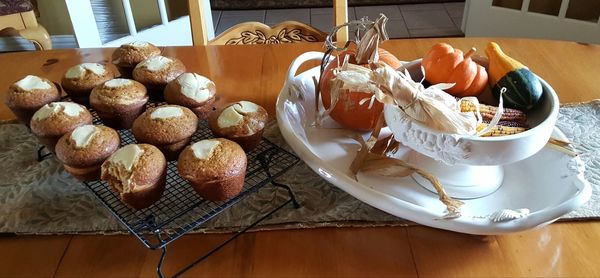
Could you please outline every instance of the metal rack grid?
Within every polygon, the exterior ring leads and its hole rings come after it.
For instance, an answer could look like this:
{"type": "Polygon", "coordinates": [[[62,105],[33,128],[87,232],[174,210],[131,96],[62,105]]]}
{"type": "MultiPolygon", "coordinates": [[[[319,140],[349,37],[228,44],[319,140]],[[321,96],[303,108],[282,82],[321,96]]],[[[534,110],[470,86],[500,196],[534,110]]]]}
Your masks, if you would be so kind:
{"type": "MultiPolygon", "coordinates": [[[[222,211],[235,204],[251,193],[256,191],[282,174],[298,162],[298,158],[263,138],[259,146],[254,150],[248,153],[248,165],[243,189],[237,196],[224,202],[213,202],[202,199],[182,177],[178,175],[176,161],[167,162],[167,185],[161,199],[150,207],[139,210],[132,209],[123,204],[116,193],[103,181],[86,182],[85,184],[129,231],[142,241],[145,246],[151,249],[162,248],[187,232],[201,225],[214,217],[222,211]],[[155,231],[168,232],[157,237],[155,231]]],[[[192,138],[192,142],[213,137],[204,120],[192,138]]],[[[135,139],[130,130],[123,130],[119,131],[123,145],[135,143],[135,139]]]]}
{"type": "MultiPolygon", "coordinates": [[[[229,200],[222,202],[213,202],[202,199],[182,177],[178,174],[175,160],[167,163],[167,183],[164,194],[158,202],[147,208],[139,210],[135,210],[128,207],[121,202],[118,195],[103,181],[86,182],[85,184],[129,231],[142,241],[145,246],[151,249],[162,248],[187,232],[201,225],[214,217],[222,211],[233,205],[278,177],[298,162],[298,158],[263,138],[259,146],[254,150],[248,153],[248,163],[245,183],[240,194],[229,200]],[[166,232],[157,237],[155,231],[166,232]]],[[[204,120],[192,138],[193,142],[213,137],[204,120]]],[[[130,130],[119,130],[123,146],[136,142],[130,130]]]]}
{"type": "MultiPolygon", "coordinates": [[[[179,276],[245,232],[290,203],[296,208],[300,207],[291,189],[286,185],[278,183],[274,180],[299,162],[299,158],[263,138],[258,147],[247,153],[248,163],[244,185],[240,193],[234,198],[221,202],[214,202],[202,199],[183,178],[177,172],[176,161],[167,162],[166,188],[161,199],[148,208],[137,210],[128,207],[120,201],[118,194],[104,181],[83,182],[116,218],[120,222],[148,248],[153,250],[161,249],[162,253],[157,265],[157,275],[163,278],[162,267],[165,258],[167,245],[192,230],[204,224],[219,214],[265,186],[270,184],[277,188],[282,188],[287,191],[289,198],[284,202],[260,217],[251,224],[233,234],[231,237],[178,271],[174,276],[179,276]]],[[[193,142],[213,137],[206,120],[200,122],[198,130],[192,137],[193,142]]],[[[136,142],[131,130],[119,130],[122,146],[136,142]]],[[[38,162],[48,157],[52,153],[43,153],[44,146],[38,150],[38,162]]],[[[99,125],[103,124],[94,109],[89,109],[93,116],[93,123],[99,125]]],[[[148,107],[157,106],[162,103],[149,103],[148,107]]],[[[63,101],[71,101],[67,96],[63,101]]]]}

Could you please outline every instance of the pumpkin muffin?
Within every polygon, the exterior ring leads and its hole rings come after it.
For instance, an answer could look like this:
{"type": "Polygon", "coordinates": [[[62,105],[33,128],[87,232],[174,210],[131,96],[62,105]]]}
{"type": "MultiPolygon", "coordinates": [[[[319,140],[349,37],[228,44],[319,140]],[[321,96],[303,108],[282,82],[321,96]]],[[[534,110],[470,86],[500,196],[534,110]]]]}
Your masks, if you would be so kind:
{"type": "Polygon", "coordinates": [[[163,154],[154,146],[147,144],[129,144],[119,149],[110,156],[101,166],[101,180],[106,181],[113,190],[118,193],[122,202],[128,206],[135,209],[142,209],[150,206],[159,200],[163,194],[165,188],[166,182],[167,163],[163,154]]]}
{"type": "Polygon", "coordinates": [[[56,154],[57,158],[63,165],[66,171],[79,180],[84,181],[98,180],[100,177],[102,163],[113,153],[119,148],[120,142],[120,138],[117,132],[111,128],[105,126],[83,125],[64,135],[60,138],[56,146],[56,154]]]}
{"type": "Polygon", "coordinates": [[[265,109],[258,105],[248,101],[241,101],[229,104],[218,110],[212,113],[209,119],[209,127],[216,137],[223,137],[234,141],[241,145],[245,151],[249,151],[253,149],[260,143],[265,125],[268,119],[268,115],[265,109]]]}
{"type": "Polygon", "coordinates": [[[65,134],[70,132],[76,128],[83,125],[92,124],[93,119],[91,114],[84,106],[71,102],[53,102],[43,106],[37,111],[34,114],[31,120],[30,125],[32,132],[45,147],[53,153],[57,141],[65,134]]]}
{"type": "Polygon", "coordinates": [[[160,49],[151,43],[138,41],[127,43],[122,45],[113,52],[112,58],[112,62],[117,68],[121,74],[122,77],[131,78],[132,76],[132,72],[136,65],[150,57],[157,56],[161,53],[160,49]]]}
{"type": "Polygon", "coordinates": [[[177,165],[179,174],[192,185],[193,189],[203,198],[212,201],[223,201],[232,198],[238,194],[243,187],[247,164],[247,158],[243,149],[236,143],[227,139],[221,138],[216,138],[199,141],[185,148],[179,157],[177,165]]]}
{"type": "Polygon", "coordinates": [[[16,82],[9,87],[6,96],[5,103],[16,116],[20,122],[28,126],[34,113],[46,104],[60,100],[60,92],[54,83],[47,79],[32,75],[28,75],[16,82]]]}
{"type": "Polygon", "coordinates": [[[62,79],[61,84],[66,93],[73,101],[87,106],[89,102],[89,96],[93,88],[111,79],[115,78],[116,75],[113,69],[101,64],[95,63],[83,63],[72,67],[67,70],[62,79]]]}
{"type": "Polygon", "coordinates": [[[215,100],[216,86],[210,79],[195,73],[183,73],[174,80],[168,83],[164,92],[164,96],[167,103],[180,105],[190,108],[201,120],[206,119],[213,109],[213,104],[215,100]]]}
{"type": "Polygon", "coordinates": [[[112,79],[93,89],[90,96],[90,105],[97,113],[105,125],[118,129],[126,129],[131,128],[134,120],[145,110],[145,106],[148,100],[147,90],[142,84],[134,80],[117,78],[119,79],[112,79]]]}
{"type": "Polygon", "coordinates": [[[164,99],[163,92],[166,85],[173,80],[186,71],[184,64],[179,60],[177,58],[161,56],[160,55],[151,57],[139,63],[133,70],[133,78],[146,86],[148,90],[151,99],[160,101],[164,99]]]}
{"type": "Polygon", "coordinates": [[[192,111],[185,107],[176,105],[166,105],[162,106],[150,108],[135,120],[132,127],[132,132],[136,140],[141,143],[146,143],[154,145],[162,151],[168,160],[175,160],[181,151],[189,142],[191,137],[197,129],[198,124],[198,120],[196,116],[192,111]]]}

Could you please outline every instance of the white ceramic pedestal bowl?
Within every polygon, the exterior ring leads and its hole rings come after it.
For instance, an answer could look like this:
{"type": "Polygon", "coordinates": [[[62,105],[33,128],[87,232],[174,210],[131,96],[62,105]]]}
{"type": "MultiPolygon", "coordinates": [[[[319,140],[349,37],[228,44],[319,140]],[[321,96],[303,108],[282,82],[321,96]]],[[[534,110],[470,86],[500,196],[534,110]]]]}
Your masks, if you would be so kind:
{"type": "MultiPolygon", "coordinates": [[[[409,162],[435,175],[444,186],[447,193],[452,197],[468,199],[485,196],[493,192],[502,184],[504,173],[502,166],[528,158],[538,152],[547,144],[557,120],[559,105],[559,100],[553,88],[545,81],[538,77],[543,87],[543,93],[540,105],[527,113],[530,129],[518,134],[496,137],[459,136],[459,135],[442,133],[427,127],[411,119],[398,106],[388,105],[384,106],[384,113],[387,124],[398,141],[414,150],[409,158],[409,162]]],[[[422,80],[421,59],[409,63],[404,66],[409,72],[414,80],[422,80]]],[[[430,183],[417,174],[412,176],[419,184],[432,191],[434,190],[430,183]]],[[[479,99],[492,99],[490,89],[488,87],[479,99]]],[[[477,59],[478,63],[487,66],[487,60],[477,59]]]]}

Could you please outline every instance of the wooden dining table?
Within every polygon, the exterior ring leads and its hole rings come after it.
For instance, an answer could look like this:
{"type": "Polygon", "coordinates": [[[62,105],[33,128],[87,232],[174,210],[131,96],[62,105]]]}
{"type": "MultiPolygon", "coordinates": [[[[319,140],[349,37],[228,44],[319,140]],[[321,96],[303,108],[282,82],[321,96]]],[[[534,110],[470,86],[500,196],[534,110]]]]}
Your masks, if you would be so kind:
{"type": "MultiPolygon", "coordinates": [[[[481,236],[456,233],[418,225],[383,227],[337,227],[252,232],[243,235],[186,273],[187,277],[257,276],[261,277],[350,276],[394,277],[398,276],[441,277],[526,277],[536,276],[600,277],[600,222],[596,220],[559,222],[529,231],[497,236],[481,236]]],[[[146,249],[135,237],[128,235],[21,235],[3,234],[0,238],[0,277],[153,277],[160,252],[146,249]]],[[[304,52],[324,49],[322,42],[276,45],[163,47],[163,55],[178,57],[189,70],[208,77],[218,85],[217,105],[234,100],[249,100],[264,106],[273,117],[276,99],[291,61],[304,52]]],[[[409,61],[422,57],[435,42],[446,42],[460,49],[478,48],[481,56],[487,42],[496,40],[509,55],[522,62],[554,87],[562,103],[584,102],[600,98],[600,46],[570,42],[499,38],[436,38],[386,41],[382,46],[402,60],[409,61]]],[[[109,63],[113,49],[70,49],[0,54],[0,91],[3,99],[9,85],[28,74],[38,75],[59,82],[68,67],[83,62],[109,63]]],[[[163,271],[169,276],[200,254],[226,238],[227,234],[189,234],[170,245],[163,271]]],[[[5,104],[0,104],[0,120],[9,120],[15,118],[5,104]]]]}

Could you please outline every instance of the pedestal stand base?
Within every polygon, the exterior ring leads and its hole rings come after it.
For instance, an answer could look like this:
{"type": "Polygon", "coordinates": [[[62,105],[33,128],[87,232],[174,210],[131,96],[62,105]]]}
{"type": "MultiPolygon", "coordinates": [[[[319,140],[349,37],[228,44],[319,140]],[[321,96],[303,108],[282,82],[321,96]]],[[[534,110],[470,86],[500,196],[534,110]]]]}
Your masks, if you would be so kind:
{"type": "MultiPolygon", "coordinates": [[[[409,162],[414,165],[434,175],[440,181],[448,195],[454,198],[461,199],[472,199],[486,196],[494,192],[499,188],[503,181],[504,173],[502,166],[483,166],[461,165],[448,165],[443,162],[437,161],[413,150],[409,156],[409,162]]],[[[432,184],[426,179],[415,173],[411,177],[420,185],[430,191],[436,193],[432,184]]]]}

